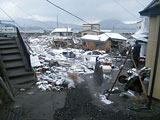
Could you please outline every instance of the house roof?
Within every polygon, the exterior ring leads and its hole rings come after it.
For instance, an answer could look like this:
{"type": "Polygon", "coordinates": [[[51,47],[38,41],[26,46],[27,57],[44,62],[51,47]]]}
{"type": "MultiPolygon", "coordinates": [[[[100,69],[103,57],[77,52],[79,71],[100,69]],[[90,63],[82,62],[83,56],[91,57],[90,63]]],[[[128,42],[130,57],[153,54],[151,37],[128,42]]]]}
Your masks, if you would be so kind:
{"type": "Polygon", "coordinates": [[[150,20],[149,19],[148,17],[144,17],[141,23],[141,29],[132,35],[132,37],[136,39],[137,40],[144,42],[148,42],[148,36],[149,30],[148,32],[149,28],[148,30],[149,26],[149,22],[146,22],[150,20]],[[148,24],[147,25],[147,23],[148,23],[148,24]]]}
{"type": "Polygon", "coordinates": [[[72,28],[68,28],[70,27],[66,28],[55,28],[52,32],[52,33],[59,32],[73,32],[72,28]]]}
{"type": "Polygon", "coordinates": [[[133,35],[131,36],[137,40],[144,42],[148,42],[148,33],[145,33],[141,30],[140,30],[133,35]]]}
{"type": "Polygon", "coordinates": [[[87,40],[100,41],[104,42],[108,40],[109,38],[113,39],[124,40],[128,40],[126,38],[121,35],[117,33],[102,33],[104,34],[96,35],[86,35],[80,38],[83,40],[87,40]]]}
{"type": "Polygon", "coordinates": [[[105,33],[109,33],[113,30],[101,30],[99,31],[105,33]]]}
{"type": "Polygon", "coordinates": [[[143,8],[145,9],[139,12],[141,14],[139,15],[145,16],[158,15],[160,15],[160,0],[154,0],[145,8],[143,8]]]}
{"type": "Polygon", "coordinates": [[[80,31],[83,32],[91,31],[94,32],[99,32],[99,30],[91,29],[86,30],[80,31]]]}
{"type": "Polygon", "coordinates": [[[108,36],[104,36],[100,35],[102,36],[98,35],[86,35],[80,38],[83,40],[87,40],[100,41],[107,41],[109,37],[108,36]]]}
{"type": "Polygon", "coordinates": [[[128,39],[124,37],[118,33],[105,33],[106,35],[112,39],[127,40],[128,39]]]}

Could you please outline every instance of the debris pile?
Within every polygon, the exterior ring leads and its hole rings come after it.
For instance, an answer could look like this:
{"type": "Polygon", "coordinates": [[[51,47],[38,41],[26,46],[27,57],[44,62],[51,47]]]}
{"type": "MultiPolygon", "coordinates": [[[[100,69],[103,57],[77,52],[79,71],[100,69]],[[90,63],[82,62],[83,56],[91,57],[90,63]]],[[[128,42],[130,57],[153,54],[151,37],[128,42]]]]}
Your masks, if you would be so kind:
{"type": "Polygon", "coordinates": [[[54,90],[58,90],[75,88],[77,83],[81,82],[83,81],[80,76],[84,74],[88,74],[93,73],[94,68],[96,63],[96,59],[97,55],[100,58],[101,62],[102,70],[104,67],[104,71],[111,72],[111,67],[109,66],[107,67],[102,65],[112,65],[112,61],[111,60],[107,54],[104,54],[104,51],[97,51],[99,50],[94,51],[86,52],[84,50],[78,49],[69,48],[65,49],[59,48],[61,49],[56,49],[52,48],[52,37],[48,36],[40,36],[42,37],[34,38],[29,38],[28,41],[30,44],[31,49],[35,52],[31,52],[31,63],[37,75],[38,80],[37,84],[38,88],[44,91],[48,90],[49,91],[54,90]],[[92,52],[91,55],[89,53],[92,52]]]}
{"type": "Polygon", "coordinates": [[[68,89],[75,88],[76,84],[77,83],[83,81],[79,76],[83,74],[92,73],[93,73],[93,70],[89,70],[81,58],[81,54],[83,51],[84,50],[70,49],[53,49],[51,46],[50,48],[48,43],[52,40],[46,37],[47,38],[42,37],[38,38],[30,38],[29,41],[31,47],[33,51],[30,57],[31,57],[31,63],[36,73],[38,80],[36,84],[40,90],[45,91],[57,90],[57,91],[65,89],[68,89]]]}

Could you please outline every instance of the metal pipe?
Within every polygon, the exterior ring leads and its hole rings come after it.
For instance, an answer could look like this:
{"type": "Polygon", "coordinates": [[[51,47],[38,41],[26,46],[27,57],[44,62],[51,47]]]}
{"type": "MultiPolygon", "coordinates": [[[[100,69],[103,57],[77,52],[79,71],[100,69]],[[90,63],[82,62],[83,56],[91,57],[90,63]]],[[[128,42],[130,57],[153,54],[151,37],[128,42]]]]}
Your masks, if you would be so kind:
{"type": "Polygon", "coordinates": [[[152,99],[154,88],[156,75],[157,69],[158,60],[159,54],[159,52],[160,48],[159,50],[160,44],[160,24],[159,22],[158,36],[157,44],[156,48],[156,52],[154,64],[153,74],[152,78],[152,82],[151,87],[149,101],[148,106],[151,110],[152,99]]]}

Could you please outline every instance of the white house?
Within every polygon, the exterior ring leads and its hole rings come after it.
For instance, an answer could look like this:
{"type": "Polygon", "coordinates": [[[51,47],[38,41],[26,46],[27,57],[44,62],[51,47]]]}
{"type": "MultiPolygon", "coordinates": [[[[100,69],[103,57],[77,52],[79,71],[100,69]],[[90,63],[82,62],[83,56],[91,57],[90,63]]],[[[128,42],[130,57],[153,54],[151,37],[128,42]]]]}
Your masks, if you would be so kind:
{"type": "Polygon", "coordinates": [[[55,28],[50,34],[54,36],[62,37],[66,37],[71,38],[73,35],[73,29],[68,27],[66,28],[55,28]]]}
{"type": "MultiPolygon", "coordinates": [[[[132,35],[133,38],[139,42],[140,45],[141,43],[141,51],[140,55],[141,57],[145,57],[146,56],[146,52],[148,40],[149,26],[149,17],[143,17],[141,22],[141,26],[142,27],[138,27],[137,33],[136,31],[135,34],[132,35]]],[[[138,25],[139,26],[139,22],[138,25]]]]}
{"type": "Polygon", "coordinates": [[[0,21],[0,36],[4,37],[5,36],[12,37],[16,36],[16,31],[17,33],[15,26],[11,24],[7,23],[9,24],[5,24],[0,21]]]}

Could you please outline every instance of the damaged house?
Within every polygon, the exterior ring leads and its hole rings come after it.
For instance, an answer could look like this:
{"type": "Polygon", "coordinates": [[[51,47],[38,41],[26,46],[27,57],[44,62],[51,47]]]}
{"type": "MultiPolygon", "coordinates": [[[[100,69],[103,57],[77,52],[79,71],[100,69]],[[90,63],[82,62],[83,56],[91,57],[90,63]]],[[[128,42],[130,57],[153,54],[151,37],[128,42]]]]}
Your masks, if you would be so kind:
{"type": "Polygon", "coordinates": [[[56,28],[50,33],[53,37],[53,46],[56,47],[68,47],[73,45],[73,39],[72,41],[73,35],[73,29],[68,27],[66,28],[56,28]]]}
{"type": "Polygon", "coordinates": [[[121,48],[121,50],[125,47],[126,43],[126,41],[127,39],[121,35],[117,33],[103,33],[105,34],[95,35],[86,35],[82,37],[81,36],[82,48],[85,50],[93,50],[97,49],[107,51],[105,52],[110,52],[108,51],[112,50],[112,52],[116,52],[120,50],[121,48]]]}

